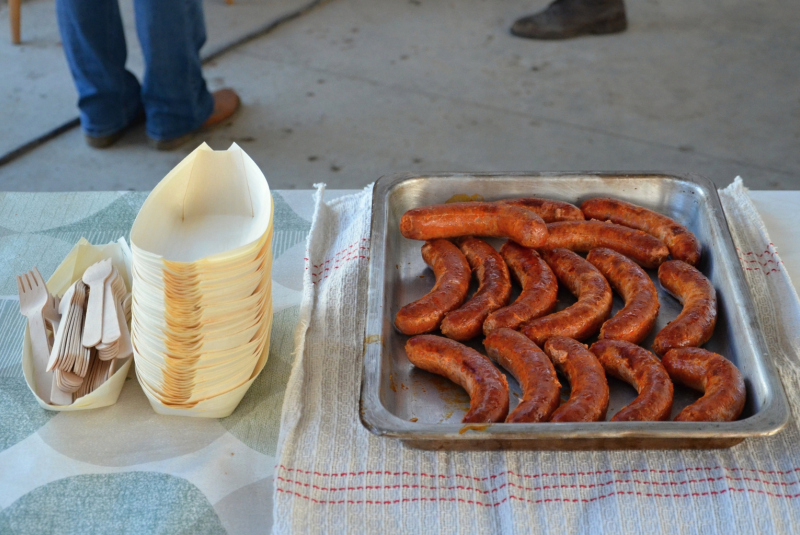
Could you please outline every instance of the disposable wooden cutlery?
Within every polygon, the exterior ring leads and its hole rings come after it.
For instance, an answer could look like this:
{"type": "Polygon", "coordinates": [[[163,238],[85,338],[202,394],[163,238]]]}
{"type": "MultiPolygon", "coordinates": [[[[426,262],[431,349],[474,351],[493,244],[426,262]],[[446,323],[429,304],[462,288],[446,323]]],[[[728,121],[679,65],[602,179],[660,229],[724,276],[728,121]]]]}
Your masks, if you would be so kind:
{"type": "Polygon", "coordinates": [[[83,329],[83,336],[82,343],[85,348],[93,347],[100,343],[102,338],[103,316],[104,293],[105,281],[112,273],[112,263],[110,258],[91,265],[84,273],[82,279],[85,284],[89,286],[89,301],[87,305],[86,318],[83,329]]]}
{"type": "Polygon", "coordinates": [[[17,277],[20,311],[28,319],[22,349],[22,364],[27,384],[43,408],[51,410],[79,410],[109,405],[117,399],[126,373],[132,364],[133,348],[128,320],[130,301],[128,290],[131,281],[130,253],[126,243],[121,238],[114,243],[94,245],[82,238],[55,271],[46,286],[43,278],[36,268],[17,277]],[[61,298],[49,293],[48,286],[57,291],[61,298]],[[93,394],[87,399],[74,403],[87,394],[93,394]]]}
{"type": "Polygon", "coordinates": [[[51,377],[47,369],[49,350],[47,333],[43,313],[46,308],[50,317],[50,310],[54,305],[53,297],[48,292],[45,283],[38,270],[35,266],[31,271],[17,277],[17,283],[20,301],[20,312],[26,317],[28,321],[34,365],[35,389],[38,395],[43,399],[49,399],[49,389],[51,382],[51,377]]]}

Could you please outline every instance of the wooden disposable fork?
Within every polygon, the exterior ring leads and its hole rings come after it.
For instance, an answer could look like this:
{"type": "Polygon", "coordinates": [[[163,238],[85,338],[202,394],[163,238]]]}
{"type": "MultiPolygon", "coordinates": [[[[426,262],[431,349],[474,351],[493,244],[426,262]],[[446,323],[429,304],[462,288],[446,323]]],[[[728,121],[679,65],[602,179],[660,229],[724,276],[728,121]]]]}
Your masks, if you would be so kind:
{"type": "MultiPolygon", "coordinates": [[[[77,371],[81,371],[85,357],[81,341],[81,336],[86,299],[86,285],[79,280],[74,284],[68,305],[62,316],[58,334],[48,362],[48,369],[52,370],[58,368],[67,371],[73,371],[76,361],[80,360],[77,371]]],[[[85,369],[81,375],[85,375],[85,369]]],[[[62,303],[62,310],[65,308],[62,303]]]]}
{"type": "Polygon", "coordinates": [[[50,398],[50,386],[52,382],[52,375],[46,371],[49,358],[48,338],[44,320],[43,312],[46,307],[52,307],[54,298],[49,294],[43,279],[35,266],[31,271],[17,277],[17,282],[20,301],[20,311],[28,320],[29,329],[33,359],[34,379],[34,389],[42,400],[49,402],[50,398]]]}
{"type": "Polygon", "coordinates": [[[48,339],[48,345],[50,351],[54,342],[55,334],[56,334],[60,323],[61,317],[59,310],[60,300],[58,297],[51,294],[52,299],[50,299],[44,308],[42,314],[45,321],[50,324],[53,337],[48,339]]]}

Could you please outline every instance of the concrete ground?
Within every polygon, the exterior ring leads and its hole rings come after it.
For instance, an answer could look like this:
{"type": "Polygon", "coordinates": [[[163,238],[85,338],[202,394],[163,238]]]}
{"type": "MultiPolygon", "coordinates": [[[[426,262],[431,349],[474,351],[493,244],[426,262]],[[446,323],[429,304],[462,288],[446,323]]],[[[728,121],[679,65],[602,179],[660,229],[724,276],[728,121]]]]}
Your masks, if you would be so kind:
{"type": "MultiPolygon", "coordinates": [[[[234,86],[243,97],[244,109],[233,121],[168,154],[149,149],[143,128],[132,132],[111,149],[100,151],[86,148],[80,131],[74,129],[0,169],[0,190],[148,190],[202,140],[219,150],[236,141],[256,160],[275,189],[307,188],[320,181],[332,188],[356,188],[392,172],[544,170],[656,170],[671,173],[695,172],[706,176],[722,187],[740,174],[751,189],[800,189],[800,32],[800,3],[790,0],[628,0],[629,30],[624,34],[556,42],[529,41],[511,37],[506,30],[516,17],[541,9],[547,0],[331,0],[304,16],[219,58],[205,69],[210,87],[234,86]]],[[[0,154],[75,115],[75,95],[58,41],[50,0],[34,0],[23,3],[23,32],[29,11],[40,13],[24,47],[9,46],[5,7],[0,12],[0,73],[13,72],[15,80],[0,80],[0,154]]],[[[206,1],[210,42],[221,43],[305,2],[293,0],[206,1]]],[[[135,72],[140,68],[133,39],[131,64],[135,72]]]]}

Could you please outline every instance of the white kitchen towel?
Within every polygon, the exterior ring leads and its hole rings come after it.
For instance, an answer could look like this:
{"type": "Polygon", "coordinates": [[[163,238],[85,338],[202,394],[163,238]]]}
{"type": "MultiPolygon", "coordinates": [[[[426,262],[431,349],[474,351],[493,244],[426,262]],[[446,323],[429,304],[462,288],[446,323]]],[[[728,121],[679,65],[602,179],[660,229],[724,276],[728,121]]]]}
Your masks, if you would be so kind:
{"type": "Polygon", "coordinates": [[[769,345],[771,355],[780,373],[783,384],[795,415],[800,414],[800,328],[800,316],[798,295],[786,271],[774,245],[770,240],[765,226],[748,194],[741,177],[736,177],[735,181],[728,187],[719,191],[720,197],[748,284],[756,306],[761,330],[769,345]]]}
{"type": "MultiPolygon", "coordinates": [[[[318,188],[316,213],[309,238],[301,319],[296,335],[297,354],[284,401],[274,496],[274,533],[680,533],[800,533],[800,434],[794,422],[775,437],[748,440],[728,450],[694,451],[478,452],[432,452],[409,449],[396,440],[372,436],[361,424],[358,417],[367,286],[371,208],[371,190],[325,203],[323,186],[318,188]]],[[[720,193],[756,301],[762,328],[796,408],[800,303],[741,181],[720,193]]]]}

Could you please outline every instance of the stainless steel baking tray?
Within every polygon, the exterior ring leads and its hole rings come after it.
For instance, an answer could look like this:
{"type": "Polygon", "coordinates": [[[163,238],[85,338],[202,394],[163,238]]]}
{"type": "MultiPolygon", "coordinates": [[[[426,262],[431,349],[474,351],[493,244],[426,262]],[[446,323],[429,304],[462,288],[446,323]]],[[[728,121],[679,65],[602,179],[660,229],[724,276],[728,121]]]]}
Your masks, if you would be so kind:
{"type": "MultiPolygon", "coordinates": [[[[406,174],[383,177],[374,185],[368,305],[364,350],[364,368],[360,413],[363,424],[374,434],[401,439],[410,446],[428,449],[638,449],[715,448],[730,447],[749,437],[775,434],[785,426],[790,415],[786,397],[759,330],[751,299],[716,190],[709,180],[696,176],[673,176],[650,174],[567,173],[509,174],[444,174],[417,176],[406,174]],[[747,402],[740,421],[721,423],[655,422],[622,422],[465,425],[460,422],[470,403],[466,393],[453,383],[413,367],[404,353],[407,337],[394,330],[393,319],[400,307],[426,294],[433,285],[433,274],[420,257],[421,242],[402,238],[398,228],[400,216],[410,208],[445,202],[456,194],[479,195],[487,200],[531,196],[564,200],[578,205],[593,196],[608,196],[626,200],[666,214],[689,227],[703,243],[703,257],[698,267],[713,283],[718,293],[719,316],[714,336],[704,347],[728,357],[742,371],[747,387],[747,402]]],[[[661,308],[656,327],[643,345],[649,348],[655,334],[678,314],[682,306],[659,287],[661,308]]],[[[612,380],[608,419],[636,397],[635,391],[627,384],[612,380]]],[[[698,398],[698,394],[676,386],[673,415],[698,398]]],[[[516,381],[508,375],[513,410],[520,390],[516,381]]],[[[562,309],[575,299],[564,291],[558,296],[562,309]]],[[[623,302],[615,295],[614,314],[623,302]]],[[[482,351],[480,339],[472,345],[482,351]]]]}

